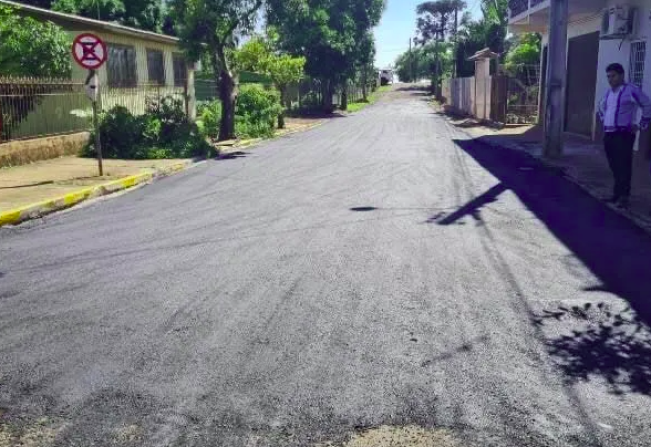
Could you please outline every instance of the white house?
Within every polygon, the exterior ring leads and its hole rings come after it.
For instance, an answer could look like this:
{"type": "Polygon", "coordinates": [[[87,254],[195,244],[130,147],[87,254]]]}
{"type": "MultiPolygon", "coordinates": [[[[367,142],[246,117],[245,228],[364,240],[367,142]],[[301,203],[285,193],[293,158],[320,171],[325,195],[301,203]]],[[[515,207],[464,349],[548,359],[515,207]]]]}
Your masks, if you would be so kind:
{"type": "MultiPolygon", "coordinates": [[[[651,73],[645,73],[647,67],[651,67],[651,52],[647,51],[647,41],[651,36],[651,0],[568,0],[569,17],[568,22],[567,93],[565,127],[567,132],[598,139],[601,131],[596,121],[596,106],[608,86],[605,69],[610,63],[619,62],[625,67],[629,81],[640,86],[647,94],[651,94],[651,73]]],[[[542,70],[546,72],[546,62],[550,0],[509,0],[509,22],[511,32],[540,32],[543,36],[542,70]]],[[[545,91],[544,74],[541,91],[545,91]]]]}

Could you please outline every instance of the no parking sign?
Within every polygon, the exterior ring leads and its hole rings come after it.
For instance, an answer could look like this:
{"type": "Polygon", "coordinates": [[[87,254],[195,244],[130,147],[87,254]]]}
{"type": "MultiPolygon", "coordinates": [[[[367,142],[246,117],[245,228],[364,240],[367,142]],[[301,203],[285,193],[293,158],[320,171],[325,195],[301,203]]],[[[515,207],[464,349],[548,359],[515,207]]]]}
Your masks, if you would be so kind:
{"type": "Polygon", "coordinates": [[[106,45],[100,37],[94,34],[88,33],[83,33],[75,38],[72,47],[72,51],[75,61],[82,67],[89,70],[88,76],[85,85],[86,92],[93,105],[93,118],[95,130],[95,148],[97,155],[99,171],[99,175],[103,177],[103,165],[100,136],[98,116],[98,112],[99,80],[96,70],[100,68],[107,61],[108,53],[106,45]]]}
{"type": "Polygon", "coordinates": [[[82,67],[91,70],[99,69],[107,60],[107,49],[106,45],[100,37],[90,33],[85,33],[76,37],[73,43],[73,56],[76,62],[82,67]]]}

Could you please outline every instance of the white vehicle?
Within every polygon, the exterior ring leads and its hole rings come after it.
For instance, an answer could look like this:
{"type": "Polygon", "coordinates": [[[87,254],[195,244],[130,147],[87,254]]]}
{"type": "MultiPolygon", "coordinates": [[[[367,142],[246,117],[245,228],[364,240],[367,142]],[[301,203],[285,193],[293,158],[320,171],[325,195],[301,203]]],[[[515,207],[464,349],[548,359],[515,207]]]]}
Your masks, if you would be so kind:
{"type": "Polygon", "coordinates": [[[383,86],[391,84],[395,83],[394,82],[394,75],[393,70],[390,69],[380,70],[380,84],[383,86]]]}

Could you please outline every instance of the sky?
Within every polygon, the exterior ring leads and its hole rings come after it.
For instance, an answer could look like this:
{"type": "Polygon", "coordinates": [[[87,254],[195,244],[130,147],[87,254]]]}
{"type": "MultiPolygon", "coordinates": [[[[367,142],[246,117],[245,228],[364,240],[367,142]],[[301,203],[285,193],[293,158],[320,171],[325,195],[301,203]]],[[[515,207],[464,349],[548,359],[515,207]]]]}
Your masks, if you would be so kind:
{"type": "MultiPolygon", "coordinates": [[[[393,64],[398,56],[409,49],[409,40],[415,36],[416,22],[417,19],[416,10],[417,5],[423,2],[423,0],[388,0],[388,6],[385,12],[381,23],[375,32],[377,48],[376,65],[380,68],[384,68],[393,64]]],[[[479,0],[466,0],[475,19],[480,13],[479,4],[479,0]]]]}

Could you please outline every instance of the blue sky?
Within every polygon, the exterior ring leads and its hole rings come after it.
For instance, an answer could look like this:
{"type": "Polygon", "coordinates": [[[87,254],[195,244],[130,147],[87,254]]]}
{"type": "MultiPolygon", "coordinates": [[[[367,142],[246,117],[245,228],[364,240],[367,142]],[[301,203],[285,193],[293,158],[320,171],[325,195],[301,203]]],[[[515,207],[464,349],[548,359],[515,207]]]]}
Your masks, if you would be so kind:
{"type": "MultiPolygon", "coordinates": [[[[388,0],[388,7],[384,14],[381,24],[376,30],[377,48],[376,64],[380,69],[393,64],[397,56],[409,49],[409,39],[415,35],[416,23],[416,6],[424,0],[388,0]]],[[[479,8],[479,0],[466,0],[475,17],[480,13],[479,8]]]]}

